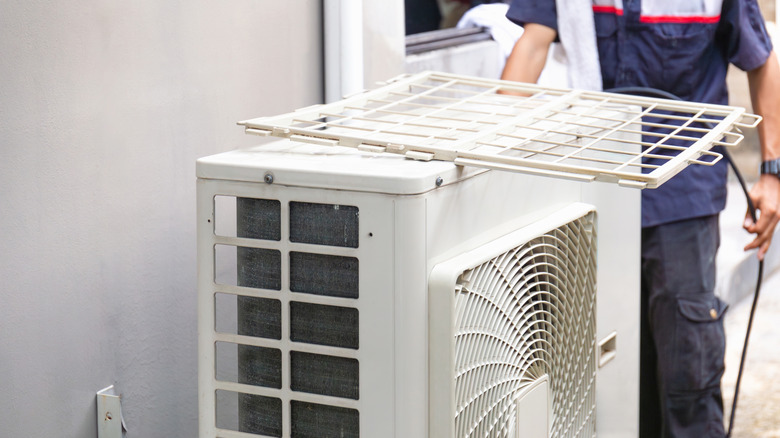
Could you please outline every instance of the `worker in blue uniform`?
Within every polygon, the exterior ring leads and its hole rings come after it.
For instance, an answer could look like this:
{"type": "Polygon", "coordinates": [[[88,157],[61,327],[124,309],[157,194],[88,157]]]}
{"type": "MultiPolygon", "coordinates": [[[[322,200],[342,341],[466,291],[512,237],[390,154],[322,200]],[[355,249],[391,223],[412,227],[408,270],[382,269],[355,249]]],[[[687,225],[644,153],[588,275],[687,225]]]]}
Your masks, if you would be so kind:
{"type": "MultiPolygon", "coordinates": [[[[723,408],[720,383],[724,368],[725,339],[722,318],[726,306],[715,295],[715,256],[719,242],[718,213],[725,207],[727,170],[725,160],[714,166],[690,166],[659,188],[642,192],[642,335],[640,381],[640,437],[723,437],[723,408]]],[[[686,100],[727,105],[726,72],[730,63],[748,72],[753,110],[765,119],[758,129],[762,147],[762,175],[749,194],[761,214],[755,223],[746,215],[745,228],[756,236],[744,249],[758,249],[758,257],[763,260],[778,221],[780,193],[780,67],[755,0],[706,0],[693,2],[674,0],[594,0],[592,8],[604,90],[620,87],[647,87],[666,91],[686,100]]],[[[545,64],[550,44],[557,40],[558,20],[555,0],[513,0],[506,17],[526,28],[507,61],[502,79],[535,83],[545,64]]]]}

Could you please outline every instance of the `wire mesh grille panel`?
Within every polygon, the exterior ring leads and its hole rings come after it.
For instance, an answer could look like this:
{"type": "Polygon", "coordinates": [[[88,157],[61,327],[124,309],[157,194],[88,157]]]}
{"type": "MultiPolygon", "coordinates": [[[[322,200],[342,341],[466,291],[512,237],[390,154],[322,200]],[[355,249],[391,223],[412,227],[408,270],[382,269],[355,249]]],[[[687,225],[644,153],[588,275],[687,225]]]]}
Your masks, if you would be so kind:
{"type": "Polygon", "coordinates": [[[454,301],[454,378],[452,391],[454,395],[454,429],[456,437],[521,437],[524,424],[516,424],[524,393],[540,380],[549,379],[549,397],[552,408],[549,437],[590,437],[595,435],[595,344],[596,258],[595,213],[591,212],[463,272],[458,281],[454,301]]]}
{"type": "Polygon", "coordinates": [[[276,437],[359,437],[360,363],[355,356],[360,347],[359,324],[359,262],[355,252],[359,242],[359,211],[358,206],[217,195],[214,202],[222,206],[215,214],[214,230],[220,243],[214,245],[215,275],[215,324],[214,363],[216,424],[221,436],[233,436],[237,433],[276,437]]]}
{"type": "Polygon", "coordinates": [[[363,93],[335,103],[302,109],[294,113],[240,122],[249,133],[284,137],[321,144],[349,146],[371,151],[406,154],[409,158],[450,160],[458,164],[534,173],[562,175],[581,180],[616,181],[629,186],[656,187],[691,163],[712,165],[721,156],[708,150],[715,145],[735,145],[743,138],[731,130],[736,126],[754,126],[761,118],[747,114],[740,108],[659,100],[605,93],[552,89],[529,85],[429,72],[398,80],[378,89],[363,93]]]}

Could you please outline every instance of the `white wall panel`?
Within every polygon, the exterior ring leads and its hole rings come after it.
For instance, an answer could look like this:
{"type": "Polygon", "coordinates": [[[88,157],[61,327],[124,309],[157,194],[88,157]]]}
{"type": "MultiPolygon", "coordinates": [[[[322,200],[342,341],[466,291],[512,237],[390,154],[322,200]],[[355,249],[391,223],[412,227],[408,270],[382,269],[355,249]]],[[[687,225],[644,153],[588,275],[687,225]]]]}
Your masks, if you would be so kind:
{"type": "Polygon", "coordinates": [[[0,226],[3,230],[0,257],[0,436],[95,438],[97,434],[95,392],[113,383],[121,393],[129,437],[196,437],[197,430],[195,206],[195,158],[259,141],[244,135],[234,122],[259,115],[275,114],[322,101],[321,9],[319,0],[262,1],[142,0],[127,2],[84,0],[76,2],[6,1],[0,7],[0,226]]]}

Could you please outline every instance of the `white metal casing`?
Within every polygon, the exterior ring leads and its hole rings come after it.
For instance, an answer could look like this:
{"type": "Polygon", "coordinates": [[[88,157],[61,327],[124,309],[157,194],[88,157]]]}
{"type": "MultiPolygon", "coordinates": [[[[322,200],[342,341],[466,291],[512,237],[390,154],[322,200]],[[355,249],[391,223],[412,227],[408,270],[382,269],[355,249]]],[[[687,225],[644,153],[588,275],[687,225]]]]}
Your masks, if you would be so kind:
{"type": "Polygon", "coordinates": [[[597,342],[617,331],[617,355],[597,371],[597,432],[600,437],[637,436],[638,409],[639,221],[639,191],[601,183],[585,183],[545,177],[461,167],[442,162],[419,162],[396,156],[367,153],[344,148],[322,147],[285,140],[254,149],[230,152],[201,159],[198,164],[199,363],[200,437],[248,437],[253,435],[216,428],[215,390],[243,391],[281,399],[283,436],[291,436],[290,400],[319,403],[359,410],[360,435],[375,437],[424,437],[429,435],[429,380],[428,339],[428,278],[435,265],[540,220],[576,202],[593,205],[598,215],[598,257],[597,342]],[[359,298],[355,300],[289,292],[289,251],[305,251],[355,257],[359,260],[359,298]],[[359,209],[359,245],[349,249],[289,242],[289,201],[355,206],[359,209]],[[359,349],[353,350],[289,341],[289,301],[353,307],[359,311],[359,349]],[[290,390],[289,352],[293,350],[353,358],[359,361],[359,398],[355,400],[290,390]],[[214,196],[219,195],[280,200],[282,240],[272,242],[217,236],[215,230],[214,196]],[[248,295],[281,300],[282,340],[267,340],[216,332],[215,293],[248,295]],[[215,346],[215,342],[239,342],[281,349],[281,389],[271,389],[215,380],[215,346]],[[216,284],[216,271],[232,268],[214,264],[216,244],[268,247],[281,252],[281,288],[277,292],[216,284]]]}

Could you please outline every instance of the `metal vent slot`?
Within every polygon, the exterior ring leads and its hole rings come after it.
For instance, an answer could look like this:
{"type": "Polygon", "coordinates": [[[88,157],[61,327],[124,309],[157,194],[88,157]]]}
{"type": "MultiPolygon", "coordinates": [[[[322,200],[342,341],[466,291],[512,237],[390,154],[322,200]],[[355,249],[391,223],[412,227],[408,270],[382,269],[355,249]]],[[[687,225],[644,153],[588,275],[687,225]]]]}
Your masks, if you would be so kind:
{"type": "Polygon", "coordinates": [[[281,203],[277,200],[258,199],[248,198],[236,198],[237,223],[238,237],[277,241],[281,241],[281,203]]]}
{"type": "Polygon", "coordinates": [[[291,407],[292,438],[359,438],[360,432],[359,411],[351,409],[292,400],[291,407]]]}
{"type": "Polygon", "coordinates": [[[238,269],[238,285],[248,287],[263,289],[281,290],[281,252],[277,250],[273,250],[260,248],[237,247],[238,269]]]}
{"type": "Polygon", "coordinates": [[[236,300],[237,318],[238,324],[236,334],[256,337],[281,340],[281,302],[278,300],[253,297],[238,296],[236,300]]]}
{"type": "Polygon", "coordinates": [[[296,202],[290,202],[289,206],[290,212],[290,241],[292,242],[331,246],[357,248],[359,243],[358,207],[352,206],[296,202]]]}
{"type": "Polygon", "coordinates": [[[359,349],[359,310],[352,308],[323,305],[292,301],[290,305],[290,337],[292,341],[354,349],[359,349]]]}
{"type": "Polygon", "coordinates": [[[242,383],[257,386],[281,389],[282,369],[281,351],[277,349],[260,347],[224,342],[215,342],[216,366],[216,378],[221,381],[242,383]]]}
{"type": "Polygon", "coordinates": [[[250,394],[221,390],[217,390],[215,394],[216,400],[216,418],[217,428],[274,437],[282,437],[282,403],[281,399],[250,394]]]}
{"type": "Polygon", "coordinates": [[[262,289],[281,290],[281,252],[277,250],[218,244],[214,245],[215,273],[214,281],[218,284],[249,287],[262,289]]]}
{"type": "Polygon", "coordinates": [[[214,203],[214,220],[213,229],[215,235],[227,237],[239,237],[272,241],[281,241],[281,203],[277,200],[240,197],[225,195],[217,195],[213,197],[214,203]]]}
{"type": "Polygon", "coordinates": [[[253,385],[281,389],[281,350],[275,349],[243,345],[238,344],[238,379],[239,383],[243,383],[253,385]]]}
{"type": "Polygon", "coordinates": [[[348,298],[358,298],[359,274],[359,264],[357,258],[320,254],[296,252],[290,252],[290,291],[312,294],[348,298]]]}
{"type": "Polygon", "coordinates": [[[349,358],[292,351],[290,355],[291,367],[291,389],[295,391],[359,400],[359,364],[357,360],[349,358]]]}

